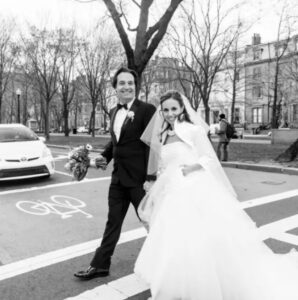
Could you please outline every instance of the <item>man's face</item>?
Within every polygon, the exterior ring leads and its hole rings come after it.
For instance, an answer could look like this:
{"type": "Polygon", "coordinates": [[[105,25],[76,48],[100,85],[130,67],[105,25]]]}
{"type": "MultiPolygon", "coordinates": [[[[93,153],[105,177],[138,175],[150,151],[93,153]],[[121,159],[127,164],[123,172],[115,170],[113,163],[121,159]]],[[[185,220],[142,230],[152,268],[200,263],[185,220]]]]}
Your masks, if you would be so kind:
{"type": "Polygon", "coordinates": [[[117,76],[117,81],[116,90],[120,103],[124,104],[129,102],[134,99],[135,95],[135,92],[136,88],[133,75],[125,72],[121,73],[117,76]]]}

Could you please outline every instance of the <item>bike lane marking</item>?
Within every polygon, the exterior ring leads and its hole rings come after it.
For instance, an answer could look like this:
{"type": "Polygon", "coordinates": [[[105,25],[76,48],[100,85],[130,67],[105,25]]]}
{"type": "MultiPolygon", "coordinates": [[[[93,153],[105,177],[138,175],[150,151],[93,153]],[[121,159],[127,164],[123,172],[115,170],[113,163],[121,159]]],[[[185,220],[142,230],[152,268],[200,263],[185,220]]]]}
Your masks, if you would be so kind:
{"type": "MultiPolygon", "coordinates": [[[[67,260],[93,252],[97,248],[100,243],[102,239],[96,239],[91,241],[68,247],[29,258],[19,261],[14,262],[0,267],[0,281],[10,278],[45,267],[67,260]]],[[[118,245],[137,239],[144,238],[147,234],[146,230],[143,228],[139,228],[122,233],[119,240],[118,245]]]]}
{"type": "Polygon", "coordinates": [[[26,213],[40,216],[44,216],[50,214],[50,213],[60,215],[61,219],[66,219],[72,217],[76,213],[80,213],[84,215],[88,218],[94,217],[90,214],[85,212],[80,208],[86,207],[86,203],[76,198],[65,195],[50,195],[50,201],[43,201],[39,200],[35,201],[30,200],[20,201],[16,202],[16,207],[21,211],[26,213]]]}

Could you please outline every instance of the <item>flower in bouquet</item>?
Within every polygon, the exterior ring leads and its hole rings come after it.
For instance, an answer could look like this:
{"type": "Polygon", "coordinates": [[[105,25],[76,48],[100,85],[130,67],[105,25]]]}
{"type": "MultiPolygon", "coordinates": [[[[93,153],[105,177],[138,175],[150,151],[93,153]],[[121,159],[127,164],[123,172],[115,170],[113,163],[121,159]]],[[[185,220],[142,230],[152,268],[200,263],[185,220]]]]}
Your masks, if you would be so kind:
{"type": "Polygon", "coordinates": [[[64,168],[71,172],[74,179],[78,181],[81,181],[86,176],[90,163],[89,153],[92,149],[92,146],[89,144],[85,144],[87,145],[80,146],[73,149],[71,151],[68,155],[68,157],[69,161],[65,164],[64,168]]]}

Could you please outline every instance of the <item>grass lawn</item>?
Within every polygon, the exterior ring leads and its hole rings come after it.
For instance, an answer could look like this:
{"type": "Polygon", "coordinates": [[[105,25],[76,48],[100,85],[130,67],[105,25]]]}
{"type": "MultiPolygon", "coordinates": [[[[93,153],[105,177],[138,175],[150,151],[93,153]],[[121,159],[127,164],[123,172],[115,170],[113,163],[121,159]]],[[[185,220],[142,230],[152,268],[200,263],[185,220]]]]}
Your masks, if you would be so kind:
{"type": "MultiPolygon", "coordinates": [[[[267,144],[245,143],[235,143],[231,142],[228,149],[229,157],[229,161],[235,161],[251,163],[268,164],[272,164],[287,167],[293,167],[298,168],[298,156],[294,161],[286,163],[278,163],[274,161],[274,157],[275,158],[289,147],[289,145],[275,144],[267,144]]],[[[214,148],[216,149],[218,143],[214,142],[213,143],[214,148]]]]}
{"type": "MultiPolygon", "coordinates": [[[[269,164],[281,165],[281,164],[274,162],[274,158],[287,149],[289,145],[273,144],[240,143],[233,143],[233,140],[229,145],[229,161],[237,161],[250,163],[269,164]]],[[[109,136],[97,136],[93,138],[87,134],[85,135],[72,135],[68,137],[61,135],[51,135],[50,140],[46,142],[49,145],[56,145],[65,146],[71,148],[88,143],[92,145],[95,150],[98,150],[103,148],[109,140],[109,136]]],[[[292,162],[282,164],[283,166],[294,167],[298,168],[298,158],[292,162]]],[[[213,141],[212,143],[215,150],[217,146],[217,142],[213,141]]]]}

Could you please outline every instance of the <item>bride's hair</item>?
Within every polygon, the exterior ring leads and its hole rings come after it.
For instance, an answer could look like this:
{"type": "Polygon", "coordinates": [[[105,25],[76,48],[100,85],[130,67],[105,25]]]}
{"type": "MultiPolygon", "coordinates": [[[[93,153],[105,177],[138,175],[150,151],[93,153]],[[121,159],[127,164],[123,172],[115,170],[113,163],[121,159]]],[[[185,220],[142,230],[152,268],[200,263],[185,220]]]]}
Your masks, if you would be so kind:
{"type": "MultiPolygon", "coordinates": [[[[179,103],[180,107],[183,107],[183,111],[182,112],[178,117],[178,121],[181,122],[185,121],[191,123],[193,123],[190,118],[190,117],[185,108],[181,94],[178,91],[174,90],[170,90],[168,91],[160,97],[160,105],[162,109],[162,105],[166,100],[171,99],[173,99],[177,101],[179,103]]],[[[170,128],[170,124],[167,123],[164,129],[164,126],[166,121],[164,121],[164,125],[163,123],[162,127],[163,128],[160,134],[161,137],[163,133],[170,128]]]]}

